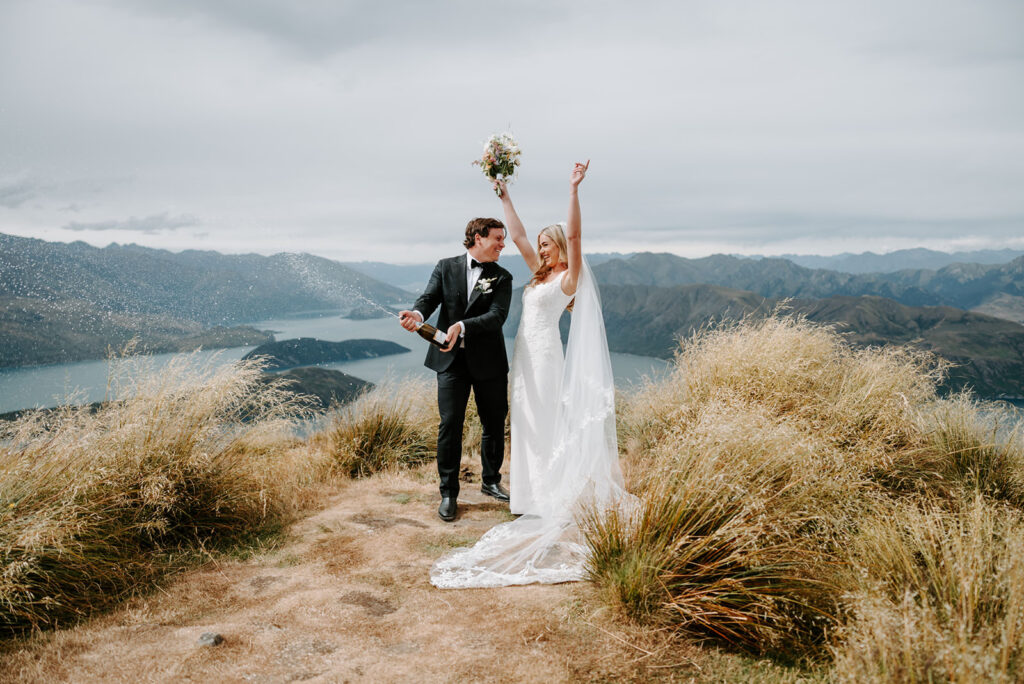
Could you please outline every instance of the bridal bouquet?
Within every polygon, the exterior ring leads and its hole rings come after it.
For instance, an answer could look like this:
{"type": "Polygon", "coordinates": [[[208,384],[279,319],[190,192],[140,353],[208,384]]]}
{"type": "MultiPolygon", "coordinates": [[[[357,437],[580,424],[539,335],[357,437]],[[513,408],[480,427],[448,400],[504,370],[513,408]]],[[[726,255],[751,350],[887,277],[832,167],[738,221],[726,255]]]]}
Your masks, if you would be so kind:
{"type": "MultiPolygon", "coordinates": [[[[485,176],[493,180],[501,179],[507,182],[512,177],[520,163],[520,156],[521,152],[517,142],[507,133],[492,135],[485,144],[482,158],[471,163],[480,166],[485,176]]],[[[495,192],[501,197],[501,191],[499,187],[495,192]]]]}

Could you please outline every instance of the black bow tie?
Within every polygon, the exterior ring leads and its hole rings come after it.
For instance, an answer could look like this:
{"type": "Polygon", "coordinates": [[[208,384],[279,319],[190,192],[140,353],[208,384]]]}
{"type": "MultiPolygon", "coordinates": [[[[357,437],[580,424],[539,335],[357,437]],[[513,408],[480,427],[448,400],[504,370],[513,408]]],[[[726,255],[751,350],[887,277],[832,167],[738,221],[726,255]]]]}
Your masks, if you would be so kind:
{"type": "Polygon", "coordinates": [[[483,264],[475,259],[471,259],[470,264],[470,269],[480,267],[482,268],[483,264]]]}

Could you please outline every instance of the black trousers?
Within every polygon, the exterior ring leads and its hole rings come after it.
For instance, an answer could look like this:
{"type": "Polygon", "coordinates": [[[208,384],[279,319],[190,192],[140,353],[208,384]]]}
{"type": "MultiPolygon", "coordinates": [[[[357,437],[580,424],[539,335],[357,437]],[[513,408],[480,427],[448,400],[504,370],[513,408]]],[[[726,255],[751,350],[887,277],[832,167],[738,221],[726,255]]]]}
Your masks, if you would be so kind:
{"type": "Polygon", "coordinates": [[[501,479],[500,469],[504,458],[504,427],[508,410],[507,387],[507,374],[485,379],[474,379],[468,369],[462,348],[449,353],[457,355],[449,368],[437,374],[438,402],[440,417],[437,448],[437,464],[440,481],[441,496],[457,497],[459,492],[459,475],[462,453],[462,438],[465,415],[471,388],[474,394],[482,429],[481,461],[483,483],[496,485],[501,479]]]}

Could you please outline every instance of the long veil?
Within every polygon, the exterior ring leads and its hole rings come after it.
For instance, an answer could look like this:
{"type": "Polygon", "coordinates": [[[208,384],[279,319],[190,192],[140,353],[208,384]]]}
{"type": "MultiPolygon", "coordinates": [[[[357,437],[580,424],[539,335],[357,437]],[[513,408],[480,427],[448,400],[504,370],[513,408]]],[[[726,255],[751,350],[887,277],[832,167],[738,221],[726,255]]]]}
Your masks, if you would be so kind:
{"type": "Polygon", "coordinates": [[[473,547],[456,549],[438,560],[431,569],[431,583],[440,588],[494,587],[534,583],[557,583],[584,579],[587,551],[575,517],[582,505],[595,505],[601,510],[625,504],[633,498],[625,491],[618,456],[615,426],[614,384],[598,289],[590,267],[584,259],[576,293],[562,375],[560,380],[552,454],[538,480],[548,486],[533,508],[515,520],[492,527],[473,547]]]}

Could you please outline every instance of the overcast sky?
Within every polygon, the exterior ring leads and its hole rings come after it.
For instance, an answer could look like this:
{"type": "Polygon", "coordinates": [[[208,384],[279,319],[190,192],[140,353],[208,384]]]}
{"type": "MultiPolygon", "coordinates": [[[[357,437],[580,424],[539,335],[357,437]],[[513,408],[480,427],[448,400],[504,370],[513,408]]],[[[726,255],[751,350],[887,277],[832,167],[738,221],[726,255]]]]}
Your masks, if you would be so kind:
{"type": "Polygon", "coordinates": [[[556,2],[285,0],[0,0],[0,232],[57,240],[246,252],[305,251],[341,260],[426,262],[458,252],[464,223],[473,216],[500,215],[500,206],[477,167],[470,166],[489,134],[511,129],[523,148],[522,167],[511,189],[528,231],[565,218],[571,163],[593,160],[581,193],[586,251],[669,251],[689,257],[716,253],[830,253],[924,246],[945,250],[1024,246],[1024,3],[1019,0],[677,0],[673,2],[556,2]]]}

